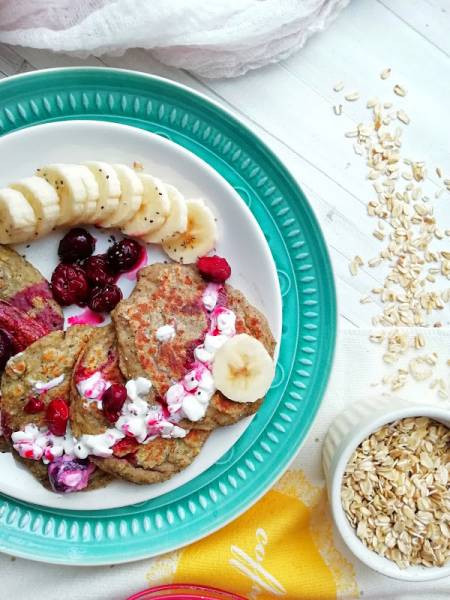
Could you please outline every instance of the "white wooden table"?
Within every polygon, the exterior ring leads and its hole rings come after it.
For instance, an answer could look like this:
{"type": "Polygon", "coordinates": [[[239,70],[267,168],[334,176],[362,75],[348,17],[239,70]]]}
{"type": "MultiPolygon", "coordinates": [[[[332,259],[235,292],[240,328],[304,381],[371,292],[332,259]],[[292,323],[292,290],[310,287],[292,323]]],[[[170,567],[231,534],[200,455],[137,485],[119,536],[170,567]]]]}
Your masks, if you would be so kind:
{"type": "MultiPolygon", "coordinates": [[[[185,71],[169,68],[155,61],[147,51],[131,50],[119,58],[106,57],[83,60],[27,48],[14,48],[0,45],[0,77],[43,68],[80,65],[93,65],[126,68],[164,76],[188,85],[218,101],[234,112],[259,134],[289,167],[307,195],[317,215],[328,243],[336,277],[341,325],[359,327],[369,326],[375,306],[360,303],[361,297],[378,284],[379,275],[372,269],[362,269],[359,277],[352,277],[347,266],[356,254],[369,258],[380,250],[379,242],[371,235],[375,224],[367,215],[366,204],[371,198],[371,186],[367,179],[363,158],[357,155],[343,133],[367,117],[364,99],[378,95],[386,100],[393,99],[392,86],[399,82],[409,90],[403,104],[411,118],[411,124],[405,133],[405,146],[413,159],[426,161],[432,168],[429,173],[431,190],[438,190],[434,167],[440,166],[446,174],[450,174],[450,119],[449,115],[450,87],[450,0],[354,0],[327,31],[312,38],[300,52],[289,59],[231,80],[208,80],[195,77],[185,71]],[[344,115],[336,117],[332,109],[339,99],[332,88],[337,80],[344,81],[347,90],[357,89],[362,95],[359,102],[344,102],[344,115]],[[386,67],[392,67],[392,76],[387,82],[381,80],[379,74],[386,67]]],[[[446,207],[448,195],[440,198],[441,227],[450,228],[450,212],[446,207]]]]}

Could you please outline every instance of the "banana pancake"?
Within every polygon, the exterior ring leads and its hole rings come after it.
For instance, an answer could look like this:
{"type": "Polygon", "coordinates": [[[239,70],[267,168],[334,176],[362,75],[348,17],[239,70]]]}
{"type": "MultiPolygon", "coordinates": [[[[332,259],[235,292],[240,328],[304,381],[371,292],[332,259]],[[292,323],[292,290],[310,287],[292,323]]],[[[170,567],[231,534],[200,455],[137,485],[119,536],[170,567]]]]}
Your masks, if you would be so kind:
{"type": "Polygon", "coordinates": [[[90,454],[90,460],[102,470],[137,484],[157,483],[167,479],[190,464],[200,451],[209,434],[205,431],[192,430],[188,432],[166,421],[164,410],[156,402],[148,381],[141,378],[129,382],[124,386],[124,379],[119,368],[119,359],[114,328],[110,325],[105,327],[97,328],[79,357],[72,376],[71,391],[71,428],[79,443],[77,451],[81,457],[90,454]],[[171,437],[175,434],[184,437],[171,437]],[[100,454],[94,457],[93,452],[100,454]]]}
{"type": "Polygon", "coordinates": [[[6,438],[13,449],[14,454],[33,474],[44,486],[63,492],[77,491],[86,487],[90,489],[104,485],[111,479],[87,461],[76,461],[70,450],[72,435],[68,426],[69,408],[69,398],[71,374],[76,358],[92,334],[93,328],[86,326],[74,326],[65,331],[55,331],[34,342],[26,350],[10,359],[7,364],[1,382],[2,404],[2,426],[6,438]]]}
{"type": "MultiPolygon", "coordinates": [[[[176,382],[183,382],[185,390],[195,386],[195,382],[191,385],[186,380],[196,362],[199,350],[208,332],[214,334],[216,313],[233,320],[228,324],[236,334],[247,334],[259,340],[273,358],[275,342],[266,319],[257,309],[250,305],[242,293],[227,284],[219,285],[205,282],[195,266],[176,264],[155,264],[139,270],[137,284],[129,299],[120,302],[111,315],[117,332],[121,371],[130,379],[141,376],[147,377],[152,381],[156,395],[170,404],[173,395],[183,390],[176,382]]],[[[192,427],[194,420],[196,428],[208,430],[234,423],[247,416],[255,413],[261,404],[262,398],[251,402],[231,401],[218,391],[214,391],[206,410],[194,409],[188,413],[175,410],[181,427],[192,427]]]]}

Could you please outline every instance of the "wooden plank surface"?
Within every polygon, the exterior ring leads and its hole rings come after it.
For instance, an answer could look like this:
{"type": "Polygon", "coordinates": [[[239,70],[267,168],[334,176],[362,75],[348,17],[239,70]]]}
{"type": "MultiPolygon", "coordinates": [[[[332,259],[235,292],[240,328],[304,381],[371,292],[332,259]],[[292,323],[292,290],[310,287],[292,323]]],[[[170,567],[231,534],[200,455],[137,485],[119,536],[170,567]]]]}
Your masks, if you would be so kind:
{"type": "MultiPolygon", "coordinates": [[[[366,205],[373,195],[362,158],[356,155],[344,133],[368,118],[364,100],[373,96],[395,101],[410,115],[411,123],[404,135],[407,156],[416,160],[425,160],[430,167],[426,185],[432,195],[440,184],[433,168],[438,166],[450,176],[448,100],[450,96],[450,6],[447,0],[359,0],[353,2],[327,31],[311,39],[303,50],[284,61],[247,74],[236,79],[220,80],[201,79],[183,71],[162,65],[147,52],[139,49],[130,50],[121,57],[93,57],[83,60],[28,48],[13,48],[0,45],[0,78],[29,70],[60,66],[93,65],[133,69],[164,76],[188,85],[220,102],[256,131],[287,165],[309,198],[321,225],[328,244],[337,282],[339,313],[343,326],[362,327],[370,325],[370,317],[377,312],[377,304],[361,304],[359,300],[382,281],[383,271],[363,268],[357,278],[351,276],[347,265],[356,253],[369,259],[379,251],[381,245],[372,235],[375,223],[367,216],[366,205]],[[359,90],[362,99],[353,103],[346,102],[331,88],[337,80],[345,81],[346,91],[359,90]],[[401,100],[391,91],[395,83],[403,85],[409,93],[401,100]],[[378,75],[386,66],[392,69],[392,76],[384,82],[378,75]],[[332,108],[338,101],[344,105],[344,113],[336,118],[332,108]]],[[[447,208],[450,198],[447,194],[436,201],[442,229],[450,228],[450,212],[447,208]]]]}

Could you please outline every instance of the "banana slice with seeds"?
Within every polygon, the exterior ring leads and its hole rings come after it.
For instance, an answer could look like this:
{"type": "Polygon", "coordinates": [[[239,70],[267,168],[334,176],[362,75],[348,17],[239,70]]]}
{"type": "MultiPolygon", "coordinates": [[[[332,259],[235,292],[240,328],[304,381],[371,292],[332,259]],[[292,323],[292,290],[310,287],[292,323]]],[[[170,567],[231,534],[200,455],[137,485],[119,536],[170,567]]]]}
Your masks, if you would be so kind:
{"type": "Polygon", "coordinates": [[[143,241],[157,244],[174,235],[186,231],[187,225],[187,208],[185,199],[179,191],[172,185],[166,184],[170,205],[169,214],[161,227],[155,231],[149,234],[142,236],[143,241]]]}
{"type": "Polygon", "coordinates": [[[127,235],[140,237],[156,231],[162,227],[170,211],[170,201],[166,186],[161,180],[148,174],[142,173],[138,173],[143,185],[143,196],[141,206],[135,215],[122,228],[123,233],[127,235]]]}
{"type": "Polygon", "coordinates": [[[50,164],[37,170],[37,176],[41,177],[54,187],[59,197],[60,211],[56,225],[71,225],[81,222],[85,213],[88,200],[88,192],[77,165],[57,164],[50,164]]]}
{"type": "Polygon", "coordinates": [[[270,387],[274,377],[274,362],[264,346],[259,340],[247,334],[239,334],[226,341],[217,351],[214,358],[212,372],[216,387],[230,400],[243,403],[254,402],[264,397],[270,387]]]}
{"type": "Polygon", "coordinates": [[[99,197],[96,204],[96,209],[90,220],[91,223],[99,223],[108,219],[115,213],[119,205],[119,200],[121,193],[121,188],[118,176],[112,165],[108,163],[100,161],[89,161],[84,164],[91,172],[96,179],[99,190],[99,197]]]}
{"type": "Polygon", "coordinates": [[[16,190],[9,188],[0,189],[0,243],[5,244],[18,243],[30,240],[35,236],[37,222],[35,214],[31,206],[23,194],[16,190]]]}
{"type": "Polygon", "coordinates": [[[36,176],[32,176],[22,179],[15,183],[11,184],[11,188],[23,194],[33,209],[37,222],[36,233],[36,237],[40,237],[50,232],[56,225],[60,211],[58,195],[56,191],[45,179],[36,176]]]}
{"type": "Polygon", "coordinates": [[[119,180],[121,188],[121,194],[117,210],[108,218],[98,223],[103,227],[120,227],[125,224],[134,216],[141,206],[143,194],[143,185],[141,180],[134,170],[127,166],[122,164],[114,164],[113,167],[119,180]]]}
{"type": "Polygon", "coordinates": [[[211,210],[200,200],[189,200],[186,202],[187,210],[187,225],[185,231],[163,240],[162,244],[164,251],[174,260],[186,264],[190,264],[196,262],[199,257],[204,255],[214,248],[217,237],[217,228],[215,219],[211,210]]]}
{"type": "Polygon", "coordinates": [[[80,175],[86,188],[87,195],[84,213],[79,223],[91,223],[96,211],[99,198],[99,186],[93,173],[84,165],[76,165],[80,171],[80,175]]]}

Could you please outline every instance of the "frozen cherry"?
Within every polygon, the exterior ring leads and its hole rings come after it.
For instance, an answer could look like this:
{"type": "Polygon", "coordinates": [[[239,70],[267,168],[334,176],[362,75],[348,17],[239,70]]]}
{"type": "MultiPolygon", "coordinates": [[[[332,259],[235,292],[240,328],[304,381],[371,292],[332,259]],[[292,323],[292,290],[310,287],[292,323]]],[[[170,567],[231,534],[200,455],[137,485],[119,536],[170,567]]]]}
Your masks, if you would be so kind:
{"type": "Polygon", "coordinates": [[[223,283],[231,276],[231,269],[229,264],[225,258],[215,255],[213,256],[205,256],[198,259],[197,264],[198,269],[202,277],[207,280],[217,283],[223,283]]]}
{"type": "Polygon", "coordinates": [[[88,306],[92,311],[106,313],[114,309],[115,307],[122,298],[122,293],[119,287],[114,284],[105,284],[107,285],[94,287],[92,290],[88,300],[88,306]]]}
{"type": "Polygon", "coordinates": [[[58,254],[62,262],[69,263],[84,259],[91,255],[94,251],[96,242],[94,237],[86,230],[82,228],[72,228],[61,240],[58,249],[58,254]]]}
{"type": "Polygon", "coordinates": [[[94,286],[99,285],[112,284],[115,282],[115,278],[110,268],[106,254],[102,254],[100,255],[94,255],[89,257],[84,261],[83,266],[88,281],[94,286]]]}
{"type": "Polygon", "coordinates": [[[11,341],[8,335],[4,330],[0,330],[0,371],[3,371],[4,368],[9,359],[13,354],[13,349],[11,341]]]}
{"type": "Polygon", "coordinates": [[[137,241],[129,239],[124,239],[119,242],[117,242],[110,247],[107,253],[108,261],[113,272],[118,273],[125,272],[133,268],[138,262],[141,256],[142,250],[142,246],[137,241]]]}
{"type": "Polygon", "coordinates": [[[139,444],[136,439],[132,438],[125,438],[120,440],[114,445],[112,449],[114,455],[121,458],[126,457],[133,453],[134,453],[138,450],[139,444]]]}
{"type": "Polygon", "coordinates": [[[46,412],[46,418],[48,427],[51,433],[57,436],[62,436],[66,433],[66,428],[69,416],[69,407],[65,400],[61,398],[55,398],[48,404],[46,412]]]}
{"type": "Polygon", "coordinates": [[[55,269],[52,275],[51,282],[51,286],[54,298],[60,305],[65,306],[72,304],[84,305],[89,293],[89,285],[84,270],[80,267],[76,265],[63,264],[59,264],[55,269]]]}
{"type": "Polygon", "coordinates": [[[44,402],[39,398],[37,397],[31,397],[25,405],[24,408],[24,412],[28,414],[36,414],[41,412],[44,410],[45,406],[44,402]]]}
{"type": "Polygon", "coordinates": [[[104,393],[102,396],[102,409],[106,418],[110,423],[114,423],[119,418],[121,410],[127,398],[127,391],[125,386],[121,384],[112,384],[104,393]]]}

